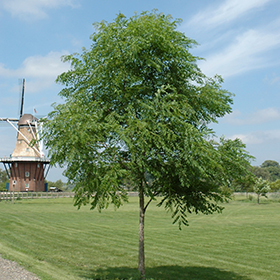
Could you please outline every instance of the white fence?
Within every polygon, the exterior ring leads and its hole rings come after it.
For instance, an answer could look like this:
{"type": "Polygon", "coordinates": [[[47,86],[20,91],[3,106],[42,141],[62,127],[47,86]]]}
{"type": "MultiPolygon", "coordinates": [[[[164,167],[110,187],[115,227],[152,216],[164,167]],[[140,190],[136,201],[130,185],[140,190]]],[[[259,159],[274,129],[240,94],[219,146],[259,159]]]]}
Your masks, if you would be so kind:
{"type": "MultiPolygon", "coordinates": [[[[74,197],[75,193],[73,192],[14,192],[14,200],[21,199],[49,199],[54,198],[71,197],[69,198],[74,197]]],[[[3,200],[13,200],[13,192],[0,192],[0,201],[3,200]]],[[[138,192],[128,192],[128,196],[138,196],[138,192]]]]}
{"type": "Polygon", "coordinates": [[[74,197],[74,192],[13,192],[0,192],[0,200],[13,200],[13,196],[15,200],[18,199],[46,199],[53,198],[70,197],[74,197]]]}

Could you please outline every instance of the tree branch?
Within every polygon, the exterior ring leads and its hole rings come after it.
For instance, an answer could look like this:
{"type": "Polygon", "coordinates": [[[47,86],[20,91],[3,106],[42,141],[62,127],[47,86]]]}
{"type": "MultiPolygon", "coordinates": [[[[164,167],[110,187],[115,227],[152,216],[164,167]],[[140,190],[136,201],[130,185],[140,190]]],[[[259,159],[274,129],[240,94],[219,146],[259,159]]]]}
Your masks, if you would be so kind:
{"type": "Polygon", "coordinates": [[[152,201],[154,197],[158,195],[159,193],[160,192],[155,192],[154,194],[153,192],[153,197],[149,198],[151,199],[149,200],[144,208],[144,213],[145,213],[147,208],[152,201]]]}

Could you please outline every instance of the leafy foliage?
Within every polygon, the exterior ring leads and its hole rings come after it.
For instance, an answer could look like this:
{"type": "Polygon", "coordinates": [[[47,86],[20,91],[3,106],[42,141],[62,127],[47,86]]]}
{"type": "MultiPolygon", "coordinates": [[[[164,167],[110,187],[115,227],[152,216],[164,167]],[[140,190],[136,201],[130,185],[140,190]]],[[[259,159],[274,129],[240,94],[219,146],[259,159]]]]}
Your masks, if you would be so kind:
{"type": "Polygon", "coordinates": [[[254,191],[257,195],[258,196],[257,200],[259,204],[259,197],[262,196],[267,197],[267,195],[266,195],[269,191],[270,190],[269,183],[265,180],[261,178],[258,178],[256,181],[255,185],[254,186],[254,191]]]}
{"type": "Polygon", "coordinates": [[[9,182],[9,179],[5,170],[1,170],[0,168],[0,191],[6,191],[6,183],[9,182]]]}
{"type": "Polygon", "coordinates": [[[65,104],[55,105],[55,109],[50,115],[51,121],[46,123],[47,133],[45,139],[52,161],[61,164],[67,163],[66,176],[76,184],[76,204],[80,206],[90,200],[93,193],[92,208],[98,207],[100,210],[108,206],[109,201],[113,201],[118,208],[126,197],[122,184],[127,175],[132,178],[137,186],[143,186],[145,195],[153,198],[160,193],[164,198],[160,205],[164,204],[167,209],[172,210],[175,221],[186,223],[185,212],[196,212],[211,213],[222,209],[214,202],[225,200],[219,193],[219,187],[224,184],[231,178],[246,173],[245,166],[249,158],[240,140],[229,140],[221,139],[221,144],[209,139],[213,132],[205,126],[231,111],[232,94],[221,88],[221,77],[207,78],[196,65],[197,58],[190,54],[188,49],[197,43],[175,29],[179,21],[158,13],[144,13],[127,19],[121,13],[112,24],[103,22],[94,25],[98,31],[91,36],[93,43],[90,50],[83,50],[81,55],[76,54],[65,56],[63,60],[71,63],[72,69],[58,77],[58,81],[66,86],[59,94],[67,100],[65,104]],[[146,184],[145,171],[154,178],[153,184],[146,184]]]}
{"type": "Polygon", "coordinates": [[[274,192],[280,191],[280,179],[275,180],[277,181],[271,182],[269,183],[270,189],[273,193],[274,192]]]}
{"type": "Polygon", "coordinates": [[[58,180],[54,182],[45,180],[46,183],[48,183],[48,187],[55,187],[59,189],[65,189],[66,187],[64,183],[63,183],[61,179],[58,180]]]}
{"type": "Polygon", "coordinates": [[[260,177],[266,180],[270,180],[270,175],[269,171],[264,168],[257,166],[253,166],[252,168],[252,172],[257,178],[261,178],[260,177]]]}
{"type": "Polygon", "coordinates": [[[270,175],[270,180],[273,182],[280,178],[280,167],[279,165],[277,166],[269,166],[264,168],[270,175]]]}
{"type": "Polygon", "coordinates": [[[273,182],[279,179],[280,179],[280,166],[278,162],[273,160],[267,160],[263,162],[260,167],[256,166],[255,165],[252,169],[252,172],[255,176],[259,178],[261,177],[266,180],[273,182]]]}
{"type": "Polygon", "coordinates": [[[278,162],[277,162],[273,160],[267,160],[265,161],[261,164],[261,168],[276,167],[280,167],[278,162]]]}
{"type": "Polygon", "coordinates": [[[239,192],[244,192],[249,193],[247,192],[252,192],[256,181],[256,177],[254,174],[250,173],[246,175],[241,177],[236,180],[233,181],[232,186],[234,191],[239,192]]]}

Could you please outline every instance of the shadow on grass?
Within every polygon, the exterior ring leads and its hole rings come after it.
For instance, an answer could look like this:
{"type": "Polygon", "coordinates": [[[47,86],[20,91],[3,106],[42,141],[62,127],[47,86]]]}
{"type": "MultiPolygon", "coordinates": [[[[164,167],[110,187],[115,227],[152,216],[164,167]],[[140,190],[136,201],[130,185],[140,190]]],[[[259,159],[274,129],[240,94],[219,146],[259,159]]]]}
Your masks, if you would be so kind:
{"type": "MultiPolygon", "coordinates": [[[[226,271],[211,267],[192,267],[170,266],[161,266],[157,267],[151,268],[146,268],[146,280],[185,280],[189,279],[194,280],[234,280],[251,280],[248,277],[236,274],[235,272],[226,271]]],[[[98,269],[94,271],[89,271],[80,276],[87,279],[100,280],[138,280],[139,278],[138,270],[126,267],[109,267],[106,269],[98,269]]]]}

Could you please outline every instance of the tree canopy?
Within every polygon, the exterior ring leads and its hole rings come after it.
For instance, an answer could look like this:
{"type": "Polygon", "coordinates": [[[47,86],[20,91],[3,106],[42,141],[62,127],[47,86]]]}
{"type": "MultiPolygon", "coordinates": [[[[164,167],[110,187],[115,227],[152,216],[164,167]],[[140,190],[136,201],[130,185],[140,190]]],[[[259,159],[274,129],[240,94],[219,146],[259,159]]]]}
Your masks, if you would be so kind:
{"type": "Polygon", "coordinates": [[[261,164],[261,168],[276,167],[280,167],[278,162],[273,160],[266,160],[261,164]]]}
{"type": "Polygon", "coordinates": [[[91,208],[104,209],[112,202],[117,208],[128,198],[123,184],[128,180],[133,183],[139,194],[140,221],[139,226],[139,270],[143,279],[145,274],[144,263],[144,221],[145,213],[150,202],[158,196],[158,206],[162,206],[171,211],[174,222],[187,225],[187,214],[194,212],[207,214],[223,210],[219,203],[227,199],[228,195],[221,191],[221,186],[228,186],[232,180],[246,175],[250,157],[240,139],[230,140],[224,139],[214,140],[214,132],[207,126],[231,111],[233,95],[222,87],[222,79],[218,76],[211,78],[206,77],[197,66],[198,57],[193,56],[189,51],[197,43],[176,29],[180,21],[155,11],[151,13],[147,12],[127,18],[120,12],[111,24],[103,21],[94,25],[97,30],[91,35],[92,44],[89,49],[84,49],[81,53],[64,56],[63,61],[71,63],[71,70],[60,75],[57,80],[65,88],[59,93],[64,99],[66,103],[55,105],[45,125],[45,143],[48,149],[52,164],[66,165],[65,176],[76,185],[75,205],[91,204],[91,208]]]}

